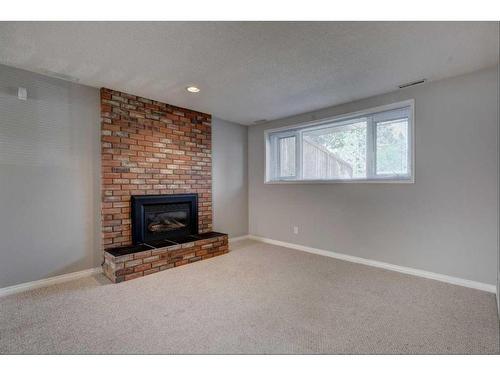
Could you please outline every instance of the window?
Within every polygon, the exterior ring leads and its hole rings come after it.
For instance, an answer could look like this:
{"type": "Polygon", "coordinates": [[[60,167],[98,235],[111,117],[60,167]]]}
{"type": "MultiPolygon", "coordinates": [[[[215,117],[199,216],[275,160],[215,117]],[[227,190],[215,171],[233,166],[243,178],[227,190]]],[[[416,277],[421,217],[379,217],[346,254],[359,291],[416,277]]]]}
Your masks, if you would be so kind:
{"type": "Polygon", "coordinates": [[[413,147],[412,140],[413,118],[413,100],[311,123],[298,125],[284,129],[275,129],[266,131],[266,182],[311,181],[413,181],[413,147]]]}

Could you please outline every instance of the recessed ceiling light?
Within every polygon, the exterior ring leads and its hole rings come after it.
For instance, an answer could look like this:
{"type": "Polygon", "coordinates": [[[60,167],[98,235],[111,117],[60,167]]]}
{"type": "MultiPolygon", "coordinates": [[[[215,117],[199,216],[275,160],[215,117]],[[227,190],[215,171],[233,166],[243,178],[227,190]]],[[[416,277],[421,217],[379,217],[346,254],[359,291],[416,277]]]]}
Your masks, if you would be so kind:
{"type": "Polygon", "coordinates": [[[196,93],[200,92],[200,89],[198,87],[194,86],[190,86],[186,88],[187,91],[192,93],[196,93]]]}

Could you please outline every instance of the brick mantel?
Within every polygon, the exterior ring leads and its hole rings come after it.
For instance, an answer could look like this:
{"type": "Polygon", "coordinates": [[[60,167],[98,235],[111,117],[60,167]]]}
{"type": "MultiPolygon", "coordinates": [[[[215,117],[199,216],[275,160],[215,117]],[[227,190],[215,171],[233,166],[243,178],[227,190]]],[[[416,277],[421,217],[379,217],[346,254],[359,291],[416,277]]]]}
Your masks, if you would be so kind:
{"type": "Polygon", "coordinates": [[[104,248],[131,245],[130,195],[176,194],[181,193],[198,193],[199,203],[199,229],[201,233],[212,231],[211,157],[211,116],[206,114],[104,88],[101,91],[101,108],[102,184],[102,231],[104,248]]]}

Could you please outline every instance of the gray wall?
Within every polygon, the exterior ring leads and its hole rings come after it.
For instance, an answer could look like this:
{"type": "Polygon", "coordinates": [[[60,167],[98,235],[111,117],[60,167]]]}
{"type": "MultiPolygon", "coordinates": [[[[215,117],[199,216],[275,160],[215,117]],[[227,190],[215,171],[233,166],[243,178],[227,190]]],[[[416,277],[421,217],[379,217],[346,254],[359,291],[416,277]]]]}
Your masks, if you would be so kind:
{"type": "Polygon", "coordinates": [[[487,283],[495,285],[497,276],[498,184],[497,132],[498,95],[497,90],[498,73],[497,66],[470,74],[423,85],[257,126],[250,126],[249,134],[249,233],[256,235],[390,263],[487,283]],[[415,98],[415,140],[416,162],[415,184],[292,184],[288,185],[264,184],[265,151],[263,130],[313,119],[355,111],[411,98],[415,98]],[[293,225],[299,226],[299,234],[293,235],[293,225]]]}
{"type": "Polygon", "coordinates": [[[99,203],[100,199],[100,159],[99,90],[0,65],[0,287],[7,286],[99,266],[101,260],[100,247],[99,203]],[[20,85],[28,89],[28,101],[22,101],[17,98],[17,89],[20,85]]]}
{"type": "Polygon", "coordinates": [[[213,210],[214,230],[228,233],[231,238],[248,234],[248,202],[247,157],[247,127],[240,125],[213,118],[212,123],[213,181],[213,210]]]}

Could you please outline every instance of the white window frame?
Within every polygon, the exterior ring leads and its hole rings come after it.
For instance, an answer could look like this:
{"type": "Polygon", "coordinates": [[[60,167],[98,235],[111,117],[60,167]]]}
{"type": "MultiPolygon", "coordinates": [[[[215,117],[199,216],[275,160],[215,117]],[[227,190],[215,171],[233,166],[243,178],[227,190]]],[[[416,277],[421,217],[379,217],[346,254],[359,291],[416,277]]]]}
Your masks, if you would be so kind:
{"type": "MultiPolygon", "coordinates": [[[[312,184],[345,183],[415,183],[415,118],[414,99],[407,100],[358,111],[306,122],[298,123],[277,128],[267,129],[264,132],[265,150],[265,184],[312,184]],[[279,138],[295,135],[297,144],[296,161],[296,176],[301,178],[302,156],[302,131],[297,130],[307,130],[308,127],[325,125],[331,127],[331,123],[358,117],[367,116],[372,116],[380,112],[390,111],[403,108],[409,106],[408,131],[408,145],[409,149],[408,156],[408,168],[409,174],[402,176],[389,175],[385,177],[369,175],[365,178],[359,179],[323,179],[317,180],[288,178],[272,179],[276,174],[275,168],[280,165],[272,162],[275,148],[271,145],[270,136],[276,133],[284,133],[279,138]],[[288,129],[290,133],[285,133],[288,129]]],[[[376,142],[376,126],[369,123],[367,129],[367,163],[371,163],[372,168],[367,168],[367,175],[371,169],[376,172],[376,152],[372,149],[376,142]]],[[[369,117],[370,123],[373,120],[369,117]]]]}

